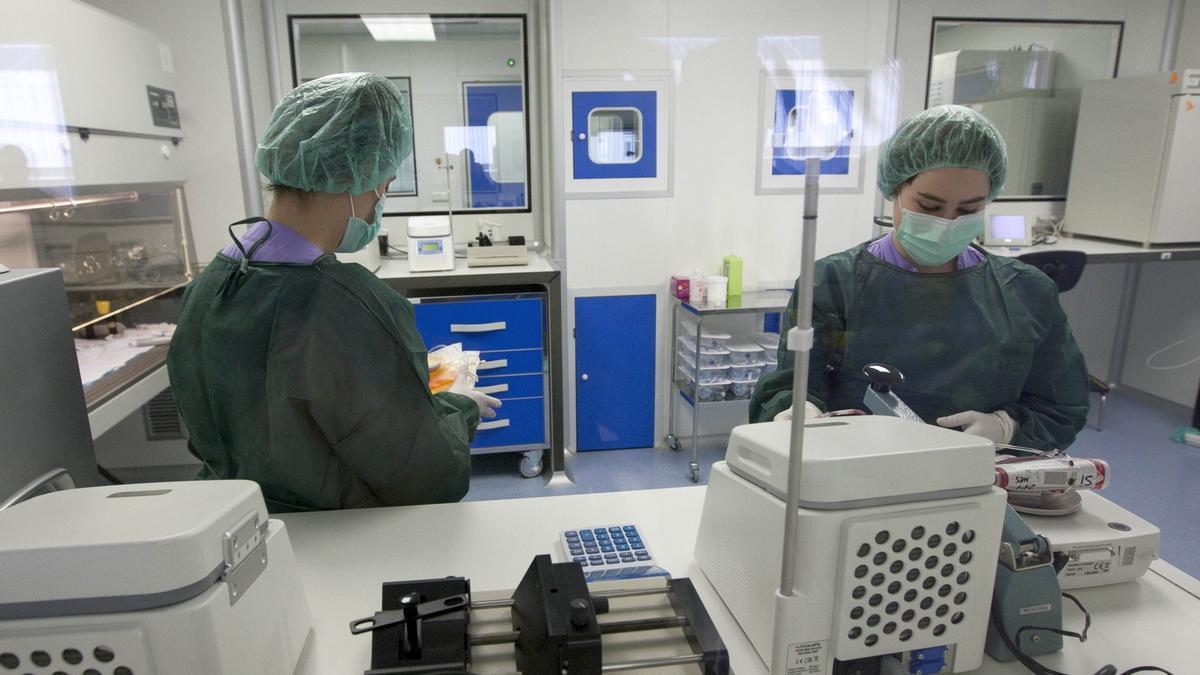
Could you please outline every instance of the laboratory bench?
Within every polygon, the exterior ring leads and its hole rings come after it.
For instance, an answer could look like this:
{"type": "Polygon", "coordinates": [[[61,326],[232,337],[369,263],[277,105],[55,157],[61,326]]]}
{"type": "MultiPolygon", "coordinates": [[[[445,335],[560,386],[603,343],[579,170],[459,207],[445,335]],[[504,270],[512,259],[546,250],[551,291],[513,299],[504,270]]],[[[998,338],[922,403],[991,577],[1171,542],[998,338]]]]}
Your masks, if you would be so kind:
{"type": "Polygon", "coordinates": [[[1148,247],[1132,243],[1068,235],[1064,234],[1053,244],[1044,244],[1022,247],[989,246],[984,248],[991,253],[1002,256],[1015,257],[1026,254],[1060,250],[1081,251],[1087,254],[1089,263],[1124,263],[1192,260],[1200,260],[1200,245],[1161,245],[1148,247]]]}
{"type": "Polygon", "coordinates": [[[522,454],[518,467],[524,477],[542,475],[548,478],[564,470],[565,429],[564,418],[562,277],[560,267],[533,251],[526,266],[468,267],[465,258],[455,258],[455,270],[439,272],[411,272],[407,259],[384,257],[375,275],[412,301],[418,329],[428,348],[460,341],[465,349],[481,352],[478,388],[504,402],[494,420],[482,420],[472,445],[472,454],[507,452],[522,454]]]}
{"type": "MultiPolygon", "coordinates": [[[[474,592],[514,589],[535,555],[556,552],[558,532],[590,524],[635,523],[659,564],[676,577],[690,577],[727,648],[733,672],[742,674],[767,672],[754,649],[695,562],[693,552],[706,486],[405,507],[285,514],[278,516],[286,523],[314,622],[296,673],[362,673],[370,666],[371,638],[350,635],[348,625],[379,610],[382,583],[457,575],[469,578],[474,592]]],[[[1200,659],[1196,630],[1200,623],[1200,583],[1163,561],[1155,561],[1142,579],[1074,592],[1094,619],[1085,644],[1067,638],[1062,652],[1039,658],[1047,666],[1069,673],[1089,675],[1110,662],[1120,671],[1140,665],[1157,665],[1177,674],[1193,672],[1200,659]]],[[[980,673],[1026,673],[1018,662],[998,663],[986,657],[980,673]]],[[[1077,631],[1084,617],[1071,603],[1064,603],[1064,628],[1077,631]]]]}

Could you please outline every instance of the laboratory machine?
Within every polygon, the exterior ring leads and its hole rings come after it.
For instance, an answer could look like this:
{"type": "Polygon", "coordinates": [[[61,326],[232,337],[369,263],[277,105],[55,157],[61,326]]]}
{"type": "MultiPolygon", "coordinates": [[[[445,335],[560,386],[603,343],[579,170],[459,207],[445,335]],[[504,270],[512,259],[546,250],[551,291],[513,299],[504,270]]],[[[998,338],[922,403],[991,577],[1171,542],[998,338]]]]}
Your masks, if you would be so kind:
{"type": "Polygon", "coordinates": [[[381,611],[349,623],[352,635],[371,634],[371,663],[366,675],[378,675],[462,672],[538,675],[591,675],[615,671],[647,672],[659,668],[685,668],[703,675],[725,675],[730,672],[727,650],[689,578],[649,579],[589,585],[578,562],[553,563],[550,555],[535,556],[513,593],[472,593],[470,580],[459,576],[385,583],[382,588],[381,611]]]}
{"type": "Polygon", "coordinates": [[[284,522],[269,517],[258,485],[249,481],[190,481],[72,489],[34,497],[0,512],[0,652],[0,663],[13,664],[23,672],[73,671],[82,668],[121,673],[291,673],[297,664],[312,621],[284,522]]]}
{"type": "Polygon", "coordinates": [[[1146,245],[1200,242],[1200,227],[1194,215],[1200,210],[1200,191],[1196,191],[1196,176],[1200,174],[1200,116],[1193,111],[1200,105],[1200,68],[1143,76],[1091,81],[1084,84],[1063,229],[1069,233],[1131,242],[1146,245]]]}
{"type": "Polygon", "coordinates": [[[1066,590],[1131,581],[1141,577],[1158,556],[1161,534],[1157,527],[1096,493],[1107,486],[1111,478],[1111,468],[1104,460],[1072,457],[1064,453],[1002,448],[996,462],[996,485],[1009,492],[1008,501],[1030,528],[1048,539],[1051,551],[1062,558],[1057,574],[1059,586],[1066,590]]]}
{"type": "Polygon", "coordinates": [[[409,269],[413,272],[425,272],[450,271],[454,270],[455,258],[451,219],[447,216],[414,216],[409,219],[407,227],[409,269]]]}
{"type": "MultiPolygon", "coordinates": [[[[805,424],[805,451],[800,482],[795,579],[799,615],[779,632],[788,636],[788,662],[808,665],[806,673],[829,674],[840,664],[896,654],[905,665],[922,660],[956,673],[978,668],[981,664],[1005,504],[1005,493],[994,486],[993,447],[989,440],[888,415],[813,419],[805,424]]],[[[790,421],[740,426],[732,431],[725,460],[713,464],[695,551],[696,560],[765,663],[772,663],[780,559],[784,558],[785,499],[787,495],[790,421]]]]}
{"type": "Polygon", "coordinates": [[[1062,592],[1057,577],[1062,558],[1054,554],[1046,536],[1035,533],[1010,505],[1005,512],[992,605],[985,649],[988,655],[998,661],[1024,660],[1036,656],[1053,653],[1062,649],[1062,592]]]}

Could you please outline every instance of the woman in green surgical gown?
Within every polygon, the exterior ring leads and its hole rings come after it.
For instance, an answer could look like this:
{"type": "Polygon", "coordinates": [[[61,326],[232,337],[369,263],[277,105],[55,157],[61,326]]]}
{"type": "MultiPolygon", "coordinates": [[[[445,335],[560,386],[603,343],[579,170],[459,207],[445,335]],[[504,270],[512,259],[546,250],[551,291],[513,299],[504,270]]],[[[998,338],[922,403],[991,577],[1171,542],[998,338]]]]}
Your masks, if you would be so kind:
{"type": "Polygon", "coordinates": [[[340,263],[331,253],[357,251],[370,243],[378,229],[387,185],[411,149],[411,115],[390,83],[374,74],[354,73],[326,76],[292,89],[274,110],[256,154],[257,167],[271,183],[274,198],[266,216],[239,222],[253,225],[212,261],[186,290],[180,319],[167,357],[172,388],[189,436],[189,448],[203,463],[200,477],[257,480],[272,512],[457,501],[468,491],[470,466],[469,441],[481,416],[492,416],[499,403],[460,381],[449,393],[430,393],[425,346],[418,334],[411,304],[360,265],[340,263]]]}
{"type": "MultiPolygon", "coordinates": [[[[982,115],[962,106],[939,106],[905,119],[879,154],[878,187],[893,201],[895,229],[882,237],[819,260],[814,270],[813,344],[805,418],[838,409],[860,408],[869,381],[861,369],[870,362],[887,363],[906,374],[898,395],[925,421],[987,437],[994,441],[1045,449],[1068,447],[1085,423],[1089,404],[1087,369],[1059,302],[1055,284],[1040,271],[1011,258],[994,256],[970,244],[982,231],[983,209],[1002,189],[1006,172],[1006,146],[996,129],[982,115]]],[[[794,354],[786,349],[786,335],[779,348],[780,370],[762,377],[751,400],[751,422],[791,417],[794,354]]],[[[796,321],[794,297],[787,316],[792,327],[796,321]]]]}

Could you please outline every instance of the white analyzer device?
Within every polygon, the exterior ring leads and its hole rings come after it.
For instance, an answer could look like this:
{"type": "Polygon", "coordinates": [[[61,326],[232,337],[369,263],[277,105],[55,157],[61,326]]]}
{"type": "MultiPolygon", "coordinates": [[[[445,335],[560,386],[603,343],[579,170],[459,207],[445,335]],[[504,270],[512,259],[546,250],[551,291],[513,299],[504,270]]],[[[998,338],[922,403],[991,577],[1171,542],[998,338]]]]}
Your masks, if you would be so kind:
{"type": "Polygon", "coordinates": [[[783,547],[790,432],[789,421],[750,425],[733,429],[725,461],[714,463],[702,513],[695,554],[700,567],[767,665],[772,662],[774,634],[787,635],[788,667],[809,675],[830,675],[835,662],[896,654],[906,664],[928,659],[940,662],[948,673],[977,669],[982,661],[1006,495],[994,485],[994,447],[987,439],[894,417],[860,416],[806,422],[795,578],[802,609],[798,617],[778,629],[773,625],[783,547]]]}
{"type": "Polygon", "coordinates": [[[293,673],[310,630],[311,617],[285,526],[280,520],[269,519],[259,487],[255,482],[234,480],[161,483],[73,489],[37,496],[0,512],[0,657],[16,664],[15,672],[78,672],[183,674],[198,673],[293,673]]]}
{"type": "Polygon", "coordinates": [[[448,216],[415,216],[410,218],[407,225],[408,245],[407,252],[410,272],[418,272],[453,271],[455,264],[455,257],[451,223],[448,216]]]}
{"type": "Polygon", "coordinates": [[[1057,577],[1063,590],[1091,587],[1131,581],[1141,577],[1158,556],[1161,534],[1157,527],[1093,491],[1082,490],[1077,493],[1081,500],[1080,510],[1069,515],[1051,516],[1021,515],[1029,527],[1049,540],[1052,552],[1066,554],[1068,562],[1057,577]]]}

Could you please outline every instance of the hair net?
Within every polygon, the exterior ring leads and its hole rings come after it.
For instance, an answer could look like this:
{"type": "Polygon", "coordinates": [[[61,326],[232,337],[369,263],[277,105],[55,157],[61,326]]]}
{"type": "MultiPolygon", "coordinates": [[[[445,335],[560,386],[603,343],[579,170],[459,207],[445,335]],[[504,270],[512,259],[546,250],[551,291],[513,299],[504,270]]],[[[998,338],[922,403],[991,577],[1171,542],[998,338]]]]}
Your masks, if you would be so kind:
{"type": "Polygon", "coordinates": [[[967,107],[956,105],[942,105],[920,112],[903,120],[891,138],[884,144],[879,155],[877,185],[885,196],[891,198],[902,183],[908,179],[930,169],[950,167],[961,167],[977,169],[987,174],[991,180],[988,201],[994,199],[1001,191],[1006,180],[1007,155],[1005,142],[993,124],[981,114],[967,107]]]}
{"type": "Polygon", "coordinates": [[[382,77],[368,73],[343,73],[323,77],[304,83],[290,91],[274,109],[255,155],[256,167],[272,182],[306,191],[360,194],[371,190],[395,174],[401,161],[412,151],[412,124],[411,113],[392,84],[382,77]]]}

